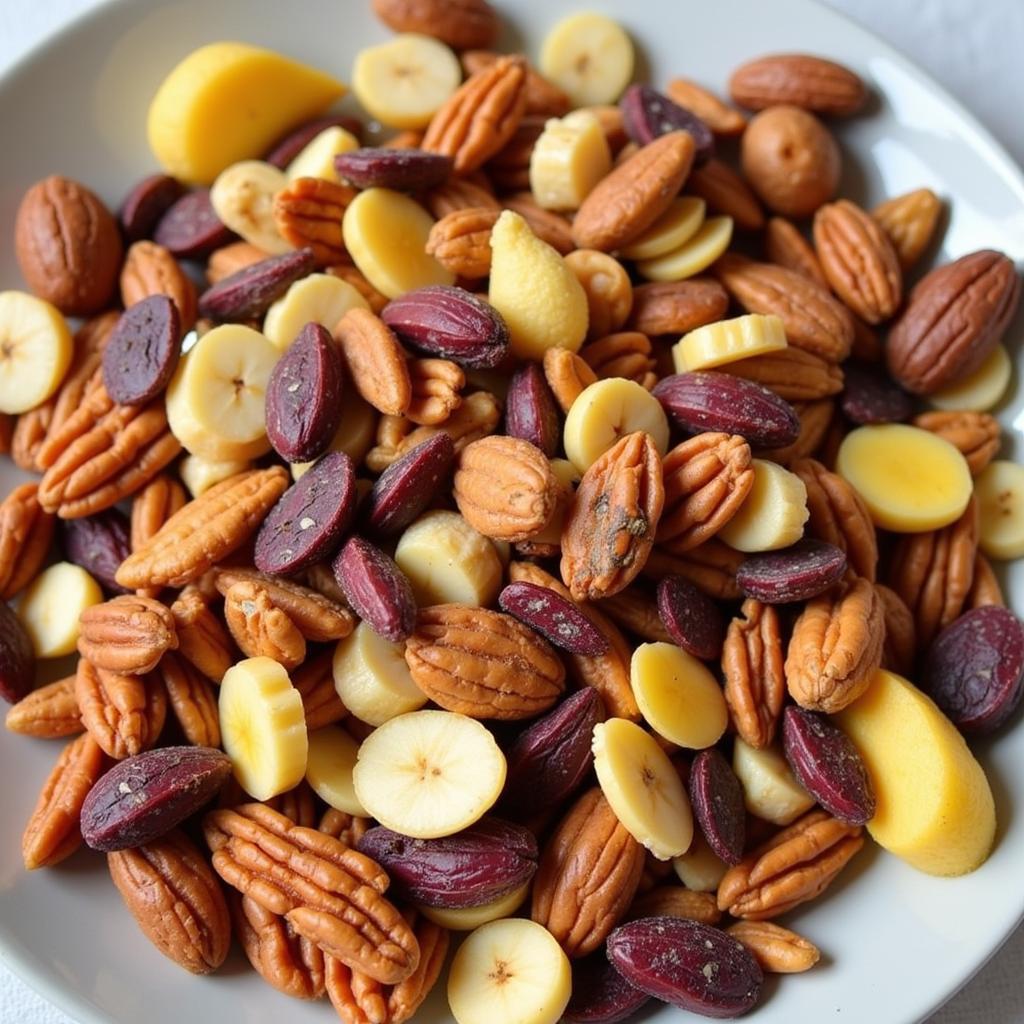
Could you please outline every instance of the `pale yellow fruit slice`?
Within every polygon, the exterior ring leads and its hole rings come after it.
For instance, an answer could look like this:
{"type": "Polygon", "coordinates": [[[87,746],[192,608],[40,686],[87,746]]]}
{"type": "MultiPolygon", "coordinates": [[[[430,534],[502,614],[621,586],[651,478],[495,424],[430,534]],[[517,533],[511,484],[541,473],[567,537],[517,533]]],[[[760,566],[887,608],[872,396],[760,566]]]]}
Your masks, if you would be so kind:
{"type": "Polygon", "coordinates": [[[680,248],[695,236],[705,221],[706,205],[704,200],[694,196],[684,196],[673,200],[666,211],[647,229],[618,253],[619,257],[635,260],[648,260],[663,256],[680,248]]]}
{"type": "Polygon", "coordinates": [[[590,12],[580,12],[564,18],[553,27],[543,41],[539,58],[539,67],[542,73],[568,94],[574,106],[602,105],[615,103],[632,78],[635,60],[634,47],[628,35],[618,23],[603,15],[590,12]]]}
{"type": "Polygon", "coordinates": [[[717,216],[706,219],[694,235],[674,250],[654,258],[638,261],[636,267],[639,274],[650,281],[671,282],[682,280],[699,274],[717,260],[727,249],[733,234],[733,220],[727,216],[717,216]]]}
{"type": "Polygon", "coordinates": [[[747,314],[742,316],[699,327],[687,333],[671,348],[675,369],[679,373],[703,369],[710,369],[753,356],[786,348],[787,342],[782,320],[775,315],[747,314]]]}
{"type": "Polygon", "coordinates": [[[555,939],[543,926],[526,919],[508,918],[485,924],[470,934],[457,951],[451,965],[447,987],[449,1005],[457,1024],[557,1024],[571,996],[572,975],[569,960],[555,939]]]}
{"type": "Polygon", "coordinates": [[[983,412],[995,408],[1006,394],[1012,377],[1012,362],[1004,345],[997,345],[977,370],[966,377],[928,396],[929,403],[942,410],[983,412]]]}
{"type": "Polygon", "coordinates": [[[530,882],[520,887],[492,902],[478,906],[452,909],[428,907],[417,904],[417,910],[428,919],[441,926],[456,931],[471,931],[491,921],[509,917],[516,912],[525,900],[530,890],[530,882]]]}
{"type": "Polygon", "coordinates": [[[427,239],[434,221],[426,210],[410,197],[389,189],[371,188],[360,193],[346,209],[342,224],[345,246],[359,270],[375,288],[389,298],[395,298],[411,290],[432,285],[452,285],[456,277],[426,252],[427,239]]]}
{"type": "Polygon", "coordinates": [[[622,718],[612,718],[595,726],[593,737],[594,765],[600,787],[616,816],[631,835],[658,859],[665,860],[681,855],[689,848],[693,835],[693,824],[691,807],[678,773],[666,754],[651,735],[634,723],[622,718]]]}
{"type": "Polygon", "coordinates": [[[30,638],[36,658],[57,658],[75,652],[79,635],[79,618],[82,612],[104,600],[100,586],[84,568],[67,562],[59,562],[45,569],[27,588],[17,608],[17,614],[30,638]]]}
{"type": "Polygon", "coordinates": [[[225,168],[217,177],[210,191],[210,202],[219,219],[246,241],[269,254],[283,254],[292,250],[293,246],[282,238],[277,229],[273,211],[274,196],[286,186],[288,180],[284,172],[272,165],[258,160],[245,160],[225,168]]]}
{"type": "MultiPolygon", "coordinates": [[[[374,443],[378,417],[377,412],[352,389],[347,389],[343,397],[341,420],[327,451],[344,451],[358,466],[374,443]]],[[[315,461],[300,463],[293,463],[290,467],[293,479],[297,480],[314,465],[315,461]]]]}
{"type": "Polygon", "coordinates": [[[728,869],[728,865],[718,857],[710,847],[699,830],[694,835],[690,848],[683,854],[672,859],[672,863],[675,874],[686,888],[696,892],[715,892],[728,869]]]}
{"type": "Polygon", "coordinates": [[[338,183],[340,179],[335,167],[334,157],[360,147],[360,141],[353,135],[340,126],[333,126],[325,129],[312,139],[293,159],[286,168],[285,173],[289,181],[305,177],[322,179],[338,183]]]}
{"type": "Polygon", "coordinates": [[[599,120],[589,111],[577,110],[560,119],[555,118],[548,120],[531,153],[529,167],[530,188],[537,203],[546,209],[559,210],[576,210],[600,180],[610,171],[612,163],[610,150],[599,120]]]}
{"type": "Polygon", "coordinates": [[[992,793],[983,769],[969,749],[962,735],[924,692],[903,678],[879,669],[866,693],[836,716],[839,725],[850,736],[864,760],[877,800],[875,815],[866,826],[877,843],[924,873],[943,876],[958,876],[974,870],[987,859],[995,838],[996,816],[992,793]]]}
{"type": "Polygon", "coordinates": [[[409,579],[418,604],[424,606],[445,603],[457,603],[486,607],[495,600],[502,584],[502,564],[494,545],[456,512],[435,510],[423,514],[406,529],[399,540],[394,557],[398,566],[409,579]]]}
{"type": "Polygon", "coordinates": [[[359,50],[353,69],[353,89],[360,103],[374,118],[391,127],[402,129],[416,129],[425,127],[437,111],[461,84],[462,74],[458,59],[448,46],[436,39],[422,35],[411,33],[398,36],[386,43],[359,50]]]}
{"type": "Polygon", "coordinates": [[[265,800],[295,787],[304,777],[307,764],[308,740],[301,695],[292,685],[285,669],[277,662],[265,656],[239,661],[224,674],[219,691],[218,706],[223,748],[232,760],[234,775],[247,794],[258,800],[265,800]]]}
{"type": "Polygon", "coordinates": [[[670,642],[641,643],[633,652],[630,668],[631,687],[644,720],[660,735],[679,746],[699,750],[712,746],[722,737],[728,724],[728,711],[720,685],[704,664],[687,652],[670,642]]]}
{"type": "Polygon", "coordinates": [[[801,538],[809,515],[806,487],[800,477],[779,465],[768,460],[752,459],[751,466],[754,471],[754,483],[738,511],[719,532],[718,537],[737,550],[745,552],[757,552],[775,550],[788,547],[801,538]]]}
{"type": "Polygon", "coordinates": [[[1008,560],[1024,556],[1024,467],[1006,460],[994,460],[975,479],[974,485],[979,511],[979,543],[984,553],[995,559],[1008,560]]]}
{"type": "Polygon", "coordinates": [[[73,344],[69,329],[61,313],[49,303],[30,294],[17,291],[2,291],[0,295],[0,413],[20,414],[46,401],[60,386],[72,358],[73,344]]]}
{"type": "Polygon", "coordinates": [[[628,379],[615,377],[600,380],[588,386],[576,399],[567,414],[563,432],[563,444],[569,460],[581,474],[625,435],[643,430],[650,435],[659,453],[663,455],[668,451],[669,427],[667,417],[659,401],[637,382],[628,379]]]}
{"type": "Polygon", "coordinates": [[[188,455],[179,462],[179,475],[192,496],[198,497],[215,485],[230,477],[254,467],[249,460],[211,460],[198,455],[188,455]]]}
{"type": "Polygon", "coordinates": [[[361,745],[354,773],[355,792],[368,814],[387,827],[412,838],[434,838],[453,834],[474,823],[493,806],[502,790],[506,775],[506,759],[489,731],[480,722],[459,714],[437,710],[421,710],[393,717],[377,728],[361,745]]]}
{"type": "MultiPolygon", "coordinates": [[[[265,315],[263,329],[266,337],[281,353],[290,347],[300,332],[308,323],[316,322],[331,332],[343,315],[351,308],[370,308],[365,299],[353,285],[331,274],[315,273],[294,282],[283,296],[272,304],[265,315]]],[[[343,402],[352,401],[352,394],[348,393],[343,402]]]]}
{"type": "Polygon", "coordinates": [[[327,726],[310,733],[308,737],[308,754],[305,773],[307,781],[314,791],[330,806],[347,814],[365,817],[366,812],[356,795],[353,782],[353,776],[359,745],[355,739],[341,727],[327,726]]]}
{"type": "Polygon", "coordinates": [[[892,531],[912,533],[938,529],[955,521],[964,511],[972,493],[972,479],[965,457],[950,442],[931,432],[904,424],[861,426],[847,435],[840,446],[835,468],[862,496],[876,525],[892,531]]]}
{"type": "Polygon", "coordinates": [[[749,812],[760,818],[778,825],[787,825],[813,806],[815,801],[798,782],[781,751],[774,747],[754,748],[738,737],[734,741],[733,769],[742,784],[746,806],[749,812]]]}
{"type": "Polygon", "coordinates": [[[501,215],[492,230],[490,241],[492,252],[489,300],[509,325],[512,352],[521,358],[540,361],[548,348],[560,346],[577,352],[586,337],[589,313],[584,289],[563,258],[555,249],[535,236],[527,223],[519,214],[506,210],[501,215]]]}
{"type": "Polygon", "coordinates": [[[336,690],[342,702],[353,715],[370,725],[378,726],[393,717],[419,709],[427,702],[426,696],[413,681],[404,656],[405,643],[393,643],[376,634],[366,622],[360,622],[354,631],[338,643],[333,660],[333,676],[336,690]]]}
{"type": "Polygon", "coordinates": [[[160,85],[150,105],[147,118],[147,136],[154,155],[166,172],[184,181],[209,185],[228,165],[262,154],[289,129],[322,113],[346,91],[343,84],[327,74],[273,52],[243,43],[218,41],[195,50],[174,67],[160,85]]]}

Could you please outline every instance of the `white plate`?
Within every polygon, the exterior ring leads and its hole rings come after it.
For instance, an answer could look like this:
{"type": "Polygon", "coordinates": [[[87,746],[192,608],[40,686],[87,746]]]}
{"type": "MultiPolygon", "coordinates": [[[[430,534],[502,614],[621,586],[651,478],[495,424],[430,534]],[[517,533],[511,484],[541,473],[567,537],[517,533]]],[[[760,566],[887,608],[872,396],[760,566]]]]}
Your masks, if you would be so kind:
{"type": "MultiPolygon", "coordinates": [[[[810,0],[717,0],[709,4],[671,0],[521,0],[504,4],[519,38],[507,40],[536,55],[540,38],[562,13],[587,6],[619,17],[639,44],[652,83],[681,73],[721,89],[731,68],[744,59],[772,51],[804,51],[834,56],[864,75],[876,94],[870,115],[837,126],[845,153],[845,192],[868,204],[925,184],[954,201],[940,256],[946,258],[984,247],[1001,248],[1019,262],[1024,258],[1024,178],[993,139],[935,83],[873,36],[810,0]]],[[[17,201],[28,184],[55,171],[86,181],[114,206],[132,182],[153,169],[144,136],[144,110],[162,75],[190,49],[216,39],[238,39],[271,46],[347,78],[356,50],[389,34],[369,14],[369,0],[217,0],[120,0],[69,26],[0,81],[0,131],[4,150],[0,200],[0,287],[20,286],[9,242],[17,201]]],[[[997,848],[983,869],[961,880],[937,880],[917,873],[869,845],[824,899],[792,915],[799,929],[823,949],[825,962],[806,976],[769,981],[758,1024],[827,1021],[905,1024],[922,1018],[955,991],[992,954],[1024,913],[1024,731],[1017,725],[980,750],[996,795],[1000,824],[997,848]]],[[[0,955],[43,994],[80,1021],[161,1024],[237,1021],[271,1024],[285,1015],[296,1024],[334,1019],[329,1005],[303,1005],[277,994],[255,976],[237,954],[214,978],[192,979],[158,954],[140,934],[111,886],[102,859],[82,853],[55,869],[27,875],[21,867],[18,837],[60,744],[4,735],[0,740],[0,955]]],[[[1000,415],[1006,434],[1006,456],[1022,459],[1015,421],[1023,406],[1019,396],[1000,415]]],[[[416,1019],[432,1024],[450,1019],[440,991],[416,1019]]],[[[1011,572],[1010,592],[1017,609],[1024,607],[1024,568],[1011,572]]],[[[18,475],[6,460],[0,470],[0,488],[5,494],[18,475]]],[[[668,1022],[684,1016],[665,1008],[644,1018],[668,1022]]],[[[1020,318],[1008,337],[1015,350],[1021,330],[1020,318]]]]}

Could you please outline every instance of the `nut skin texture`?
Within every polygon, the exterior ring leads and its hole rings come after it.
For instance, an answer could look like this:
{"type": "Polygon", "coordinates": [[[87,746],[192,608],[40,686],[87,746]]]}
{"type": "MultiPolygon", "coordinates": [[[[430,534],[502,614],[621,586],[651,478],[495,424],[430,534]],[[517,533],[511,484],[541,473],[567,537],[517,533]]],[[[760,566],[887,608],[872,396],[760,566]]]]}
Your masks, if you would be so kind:
{"type": "Polygon", "coordinates": [[[741,609],[741,617],[734,618],[728,628],[723,648],[721,665],[724,678],[724,694],[732,723],[740,737],[754,748],[763,749],[771,744],[778,724],[785,695],[784,650],[778,613],[775,607],[748,597],[741,609]]]}
{"type": "Polygon", "coordinates": [[[821,541],[802,539],[789,548],[776,552],[769,552],[748,557],[737,574],[737,582],[745,595],[770,604],[779,604],[807,600],[817,596],[839,581],[847,570],[847,558],[840,548],[821,541]]]}
{"type": "MultiPolygon", "coordinates": [[[[184,487],[178,480],[162,473],[156,477],[133,497],[131,509],[130,532],[130,551],[135,551],[151,537],[155,535],[168,519],[185,505],[188,499],[184,487]]],[[[115,566],[110,576],[115,584],[113,577],[116,572],[115,566]]],[[[118,560],[118,565],[123,561],[123,557],[118,560]]]]}
{"type": "Polygon", "coordinates": [[[368,623],[374,632],[393,643],[403,642],[414,630],[416,623],[416,602],[408,579],[393,560],[381,550],[362,538],[353,536],[345,543],[333,563],[334,574],[349,604],[360,618],[368,623]]]}
{"type": "Polygon", "coordinates": [[[122,595],[86,609],[80,615],[79,653],[97,668],[125,675],[144,674],[154,670],[165,651],[177,649],[174,618],[167,607],[154,599],[130,595],[122,595]]]}
{"type": "Polygon", "coordinates": [[[334,337],[339,346],[348,371],[359,394],[372,406],[382,413],[390,415],[403,415],[412,401],[412,384],[405,355],[393,332],[374,314],[366,309],[356,307],[349,310],[334,328],[334,337]]]}
{"type": "Polygon", "coordinates": [[[534,445],[549,459],[556,454],[561,438],[561,426],[556,403],[541,367],[531,362],[520,368],[511,378],[506,398],[505,425],[509,437],[520,438],[534,445]]]}
{"type": "Polygon", "coordinates": [[[839,182],[841,159],[837,143],[829,131],[813,114],[794,106],[782,105],[767,108],[752,119],[741,141],[741,159],[744,175],[760,198],[773,212],[797,219],[809,216],[836,194],[839,182]]]}
{"type": "Polygon", "coordinates": [[[507,585],[499,594],[498,603],[503,611],[515,617],[545,637],[554,645],[575,654],[593,656],[605,653],[609,647],[607,640],[575,605],[572,601],[538,584],[519,582],[507,585]]]}
{"type": "Polygon", "coordinates": [[[928,395],[976,370],[997,344],[1016,311],[1020,296],[1021,280],[1012,261],[1002,253],[991,250],[979,250],[931,271],[911,290],[906,306],[890,332],[886,349],[886,362],[890,375],[911,394],[928,395]]]}
{"type": "MultiPolygon", "coordinates": [[[[532,67],[528,65],[526,81],[526,102],[524,119],[520,124],[520,131],[530,120],[539,119],[540,123],[533,138],[540,134],[544,120],[550,117],[560,117],[569,112],[571,105],[569,98],[563,91],[541,75],[532,67]]],[[[467,74],[473,74],[497,61],[502,54],[489,50],[473,48],[460,54],[460,59],[467,74]]],[[[504,156],[516,141],[515,137],[489,164],[488,172],[499,189],[505,187],[493,173],[500,168],[504,156]]],[[[521,187],[529,187],[526,182],[521,187]]]]}
{"type": "Polygon", "coordinates": [[[680,130],[688,132],[693,138],[696,145],[694,160],[695,165],[704,164],[714,153],[714,138],[710,129],[700,117],[649,86],[633,84],[626,89],[619,102],[625,129],[631,140],[642,147],[669,131],[680,130]]]}
{"type": "Polygon", "coordinates": [[[167,653],[162,658],[159,667],[159,672],[167,693],[169,706],[187,742],[198,747],[220,747],[221,737],[216,693],[208,679],[186,660],[173,653],[167,653]]]}
{"type": "Polygon", "coordinates": [[[410,32],[427,34],[441,40],[456,50],[488,48],[494,44],[500,30],[500,23],[497,13],[485,0],[373,0],[373,12],[395,32],[410,32]]]}
{"type": "Polygon", "coordinates": [[[700,117],[717,136],[729,137],[741,134],[746,125],[746,116],[726,104],[713,93],[691,80],[677,77],[669,80],[666,89],[667,95],[676,103],[700,117]]]}
{"type": "Polygon", "coordinates": [[[209,189],[198,189],[185,194],[170,207],[159,220],[153,234],[153,241],[167,249],[174,256],[186,259],[199,259],[233,241],[236,236],[222,224],[211,206],[209,189]]]}
{"type": "Polygon", "coordinates": [[[30,638],[12,609],[5,603],[0,603],[0,698],[12,704],[25,698],[32,689],[34,679],[35,659],[30,638]]]}
{"type": "Polygon", "coordinates": [[[698,752],[690,766],[688,789],[695,819],[713,852],[726,864],[735,865],[742,859],[746,836],[746,815],[742,785],[724,755],[714,747],[698,752]]]}
{"type": "Polygon", "coordinates": [[[61,538],[67,559],[84,568],[107,589],[117,594],[124,594],[126,590],[116,583],[115,576],[118,567],[131,551],[128,519],[118,509],[112,508],[88,517],[66,520],[62,523],[61,538]]]}
{"type": "Polygon", "coordinates": [[[729,364],[729,374],[760,384],[788,402],[799,401],[811,401],[837,394],[842,391],[844,378],[842,369],[837,365],[807,351],[791,346],[780,350],[751,357],[729,364]]]}
{"type": "Polygon", "coordinates": [[[723,916],[712,893],[692,891],[681,886],[658,884],[662,879],[648,870],[645,864],[645,877],[641,885],[641,894],[633,901],[628,914],[628,920],[656,917],[669,917],[695,921],[710,925],[717,925],[723,916]],[[644,887],[649,874],[654,885],[653,889],[644,887]]]}
{"type": "Polygon", "coordinates": [[[305,247],[279,256],[272,256],[243,268],[216,283],[199,297],[198,310],[201,316],[220,322],[244,321],[262,316],[273,302],[284,294],[292,283],[312,272],[317,264],[312,248],[305,247]]]}
{"type": "Polygon", "coordinates": [[[628,1019],[648,1003],[650,997],[626,980],[609,960],[603,948],[587,957],[578,959],[572,962],[572,996],[561,1018],[568,1024],[614,1024],[628,1019]]]}
{"type": "Polygon", "coordinates": [[[162,730],[166,715],[166,693],[159,679],[117,674],[94,667],[84,658],[79,658],[75,679],[75,695],[84,726],[108,756],[116,760],[135,755],[153,746],[162,730]]]}
{"type": "Polygon", "coordinates": [[[547,384],[563,413],[567,413],[584,389],[599,379],[593,369],[577,354],[559,345],[546,350],[543,359],[543,370],[547,384]]]}
{"type": "Polygon", "coordinates": [[[174,620],[180,655],[209,679],[219,682],[236,659],[234,649],[219,617],[210,608],[207,600],[196,586],[190,584],[179,595],[170,607],[174,620]]]}
{"type": "Polygon", "coordinates": [[[454,211],[435,223],[429,234],[426,251],[451,272],[465,278],[476,279],[488,277],[492,255],[490,240],[492,228],[500,215],[499,211],[483,207],[472,207],[454,211]]]}
{"type": "Polygon", "coordinates": [[[56,738],[78,735],[84,730],[74,693],[74,676],[69,676],[31,691],[8,709],[5,720],[5,727],[10,732],[40,738],[56,738]]]}
{"type": "Polygon", "coordinates": [[[864,105],[868,96],[866,85],[857,74],[844,66],[820,57],[802,54],[781,54],[762,57],[745,63],[735,70],[729,79],[729,92],[734,102],[754,111],[778,104],[789,104],[820,114],[836,116],[848,116],[857,113],[864,105]]]}
{"type": "Polygon", "coordinates": [[[132,188],[122,203],[118,213],[118,219],[124,239],[128,244],[151,237],[152,233],[163,214],[184,193],[184,186],[174,178],[163,174],[154,174],[143,179],[132,188]]]}
{"type": "Polygon", "coordinates": [[[943,207],[943,201],[930,189],[923,188],[886,200],[870,213],[889,237],[897,253],[902,267],[905,271],[911,268],[924,253],[932,239],[943,207]]]}
{"type": "Polygon", "coordinates": [[[23,276],[33,293],[50,302],[66,315],[86,315],[98,312],[108,305],[114,292],[123,253],[122,240],[116,221],[96,195],[78,182],[56,175],[38,181],[23,196],[15,220],[15,253],[23,276]]]}
{"type": "Polygon", "coordinates": [[[360,190],[376,187],[380,187],[403,191],[429,190],[442,184],[451,174],[453,162],[450,157],[413,149],[384,149],[377,147],[366,147],[337,155],[334,160],[335,169],[341,177],[360,190]]]}
{"type": "Polygon", "coordinates": [[[608,334],[588,344],[581,352],[581,356],[594,370],[600,379],[623,377],[634,381],[650,391],[657,381],[656,364],[649,338],[641,332],[624,331],[608,334]]]}
{"type": "Polygon", "coordinates": [[[680,576],[668,575],[659,580],[657,587],[657,612],[670,640],[691,654],[703,660],[715,660],[721,655],[726,631],[725,619],[719,606],[692,582],[680,576]]]}
{"type": "Polygon", "coordinates": [[[455,458],[455,450],[451,437],[441,431],[408,451],[384,471],[375,483],[369,499],[365,520],[369,529],[377,535],[393,535],[404,529],[425,509],[449,477],[455,458]]]}

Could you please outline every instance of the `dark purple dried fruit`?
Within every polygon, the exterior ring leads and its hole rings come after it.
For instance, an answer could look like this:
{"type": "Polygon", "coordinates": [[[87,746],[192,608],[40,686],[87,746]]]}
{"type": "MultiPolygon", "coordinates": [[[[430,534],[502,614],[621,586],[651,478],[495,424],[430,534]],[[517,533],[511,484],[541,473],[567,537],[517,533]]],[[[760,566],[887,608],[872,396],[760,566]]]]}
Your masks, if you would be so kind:
{"type": "Polygon", "coordinates": [[[455,456],[454,444],[449,434],[442,432],[417,445],[386,469],[375,483],[369,498],[365,519],[367,527],[377,535],[390,535],[403,530],[425,510],[451,474],[455,456]]]}
{"type": "Polygon", "coordinates": [[[329,332],[320,323],[307,324],[272,370],[265,394],[265,413],[268,438],[277,453],[289,463],[310,462],[328,448],[339,425],[343,409],[341,402],[344,378],[341,355],[329,332]]]}
{"type": "Polygon", "coordinates": [[[718,929],[695,921],[669,917],[654,917],[637,920],[618,927],[608,936],[607,945],[608,959],[632,984],[651,995],[684,1010],[714,1018],[732,1018],[749,1011],[759,1000],[763,983],[763,972],[753,956],[738,940],[718,929]]]}
{"type": "Polygon", "coordinates": [[[595,656],[605,653],[609,645],[607,639],[580,610],[576,604],[551,589],[527,582],[515,582],[507,585],[499,595],[498,602],[502,610],[518,619],[543,636],[556,646],[573,654],[595,656]]]}
{"type": "Polygon", "coordinates": [[[815,539],[803,539],[790,547],[782,550],[757,554],[746,558],[736,573],[736,581],[743,593],[765,603],[778,604],[808,600],[822,593],[841,579],[847,568],[846,554],[836,546],[815,539]]]}
{"type": "Polygon", "coordinates": [[[116,582],[115,575],[117,568],[131,552],[129,521],[123,513],[114,507],[90,516],[61,521],[63,548],[68,560],[84,568],[107,590],[117,594],[122,594],[130,592],[116,582]]]}
{"type": "Polygon", "coordinates": [[[221,322],[244,321],[261,317],[273,302],[282,296],[294,282],[312,273],[317,265],[312,248],[302,248],[295,251],[271,257],[246,267],[219,281],[204,292],[199,300],[199,315],[221,322]]]}
{"type": "Polygon", "coordinates": [[[714,155],[715,149],[713,134],[705,122],[699,117],[649,86],[634,84],[627,88],[619,103],[626,132],[637,145],[644,146],[660,136],[676,130],[686,131],[693,138],[695,145],[694,165],[699,167],[714,155]]]}
{"type": "Polygon", "coordinates": [[[388,303],[381,313],[381,317],[403,342],[420,351],[452,360],[468,368],[493,368],[503,361],[509,350],[510,338],[508,328],[498,311],[486,301],[463,289],[451,286],[437,285],[413,290],[388,303]]]}
{"type": "Polygon", "coordinates": [[[402,191],[414,191],[431,189],[444,183],[452,173],[453,161],[451,157],[414,149],[390,149],[375,147],[367,147],[339,154],[334,159],[335,168],[338,174],[356,188],[363,189],[382,187],[402,191]]]}
{"type": "Polygon", "coordinates": [[[794,442],[799,435],[800,421],[792,407],[775,393],[759,384],[723,372],[701,371],[676,374],[663,378],[652,391],[674,422],[687,432],[695,434],[707,431],[720,431],[742,435],[752,447],[763,448],[783,447],[794,442]]]}
{"type": "Polygon", "coordinates": [[[852,360],[843,365],[844,389],[840,399],[840,409],[849,421],[859,425],[892,423],[907,421],[911,416],[914,409],[912,397],[879,368],[874,368],[852,360]]]}
{"type": "Polygon", "coordinates": [[[166,248],[176,257],[187,259],[198,259],[231,242],[236,237],[219,219],[211,204],[209,189],[199,189],[185,194],[172,205],[160,219],[153,234],[153,240],[166,248]]]}
{"type": "Polygon", "coordinates": [[[558,408],[543,371],[539,365],[531,362],[519,369],[511,378],[506,398],[505,421],[505,431],[508,436],[524,439],[535,445],[550,459],[556,454],[562,434],[558,408]]]}
{"type": "Polygon", "coordinates": [[[102,360],[104,386],[112,399],[122,405],[144,404],[160,394],[170,382],[180,357],[181,323],[177,305],[165,294],[154,294],[140,300],[126,310],[119,318],[103,351],[102,360]]]}
{"type": "Polygon", "coordinates": [[[725,616],[719,606],[691,582],[679,576],[666,576],[657,585],[657,605],[660,618],[674,643],[696,657],[705,660],[716,660],[720,657],[726,630],[725,616]]]}
{"type": "Polygon", "coordinates": [[[403,642],[415,629],[417,606],[409,580],[393,560],[381,550],[360,537],[352,536],[344,545],[332,565],[335,577],[352,609],[374,632],[393,643],[403,642]]]}
{"type": "Polygon", "coordinates": [[[222,751],[211,747],[173,746],[151,750],[122,760],[100,777],[85,799],[81,813],[81,831],[86,844],[94,849],[107,852],[139,846],[163,836],[210,801],[218,792],[231,773],[231,759],[222,751]]]}
{"type": "Polygon", "coordinates": [[[174,178],[163,174],[154,174],[142,180],[131,190],[121,206],[118,217],[126,243],[130,244],[136,241],[149,238],[157,224],[166,212],[183,194],[184,186],[174,178]]]}
{"type": "Polygon", "coordinates": [[[714,747],[698,752],[690,767],[688,785],[694,816],[709,846],[720,859],[731,866],[742,861],[746,835],[746,810],[742,786],[725,756],[714,747]]]}
{"type": "Polygon", "coordinates": [[[852,825],[864,825],[873,817],[875,810],[875,796],[865,765],[855,745],[843,731],[824,715],[789,705],[783,714],[782,733],[785,756],[800,783],[821,806],[839,820],[852,825]]]}
{"type": "Polygon", "coordinates": [[[998,606],[983,606],[966,612],[943,630],[929,648],[922,680],[922,687],[962,732],[969,733],[987,733],[995,730],[1007,720],[1020,703],[1024,687],[1024,626],[1009,610],[998,606]]]}
{"type": "Polygon", "coordinates": [[[354,466],[349,456],[342,452],[329,452],[318,460],[276,503],[262,524],[255,542],[254,563],[260,571],[273,574],[293,574],[331,556],[353,519],[357,503],[354,466]]]}
{"type": "Polygon", "coordinates": [[[583,782],[593,763],[592,744],[593,727],[604,717],[600,696],[590,687],[583,687],[522,732],[508,751],[506,784],[500,802],[503,812],[516,819],[527,818],[541,810],[557,806],[574,793],[583,782]]]}
{"type": "Polygon", "coordinates": [[[631,984],[609,961],[605,949],[601,948],[588,956],[572,961],[572,995],[561,1019],[568,1024],[613,1024],[625,1020],[647,1003],[651,997],[631,984]]]}
{"type": "Polygon", "coordinates": [[[390,877],[394,891],[405,898],[430,907],[455,909],[480,906],[494,901],[528,883],[535,873],[539,854],[536,839],[526,827],[488,816],[455,835],[434,839],[412,839],[384,827],[376,827],[366,832],[358,842],[357,849],[380,864],[390,877]]]}
{"type": "Polygon", "coordinates": [[[329,115],[305,123],[289,132],[276,143],[263,158],[264,162],[269,163],[282,170],[317,136],[327,129],[333,127],[340,127],[347,131],[358,139],[362,137],[363,125],[358,118],[346,115],[329,115]]]}
{"type": "Polygon", "coordinates": [[[14,703],[25,697],[33,689],[35,661],[34,653],[31,641],[25,629],[11,608],[4,602],[0,602],[0,698],[10,703],[14,703]]]}

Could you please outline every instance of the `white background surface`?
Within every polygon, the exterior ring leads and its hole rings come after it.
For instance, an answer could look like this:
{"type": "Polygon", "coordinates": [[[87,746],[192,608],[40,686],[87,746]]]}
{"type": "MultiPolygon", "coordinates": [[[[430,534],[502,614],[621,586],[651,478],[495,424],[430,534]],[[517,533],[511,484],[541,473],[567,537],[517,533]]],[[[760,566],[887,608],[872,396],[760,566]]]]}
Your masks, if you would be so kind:
{"type": "MultiPolygon", "coordinates": [[[[955,95],[985,123],[1020,162],[1024,165],[1024,124],[1020,106],[1024,91],[1024,0],[828,0],[832,4],[888,40],[939,79],[955,95]]],[[[1024,1020],[1024,933],[1022,929],[956,998],[932,1018],[931,1024],[1016,1024],[1024,1020]]],[[[97,0],[0,0],[0,73],[39,40],[79,12],[93,6],[97,0]]],[[[69,1024],[70,1019],[41,999],[0,965],[0,1024],[69,1024]]],[[[750,0],[753,10],[765,17],[771,6],[762,0],[750,0]]],[[[3,145],[24,145],[28,140],[5,139],[3,145]]],[[[814,1024],[818,1022],[793,1021],[797,1024],[814,1024]]],[[[332,1019],[325,1006],[325,1020],[332,1019]]]]}

